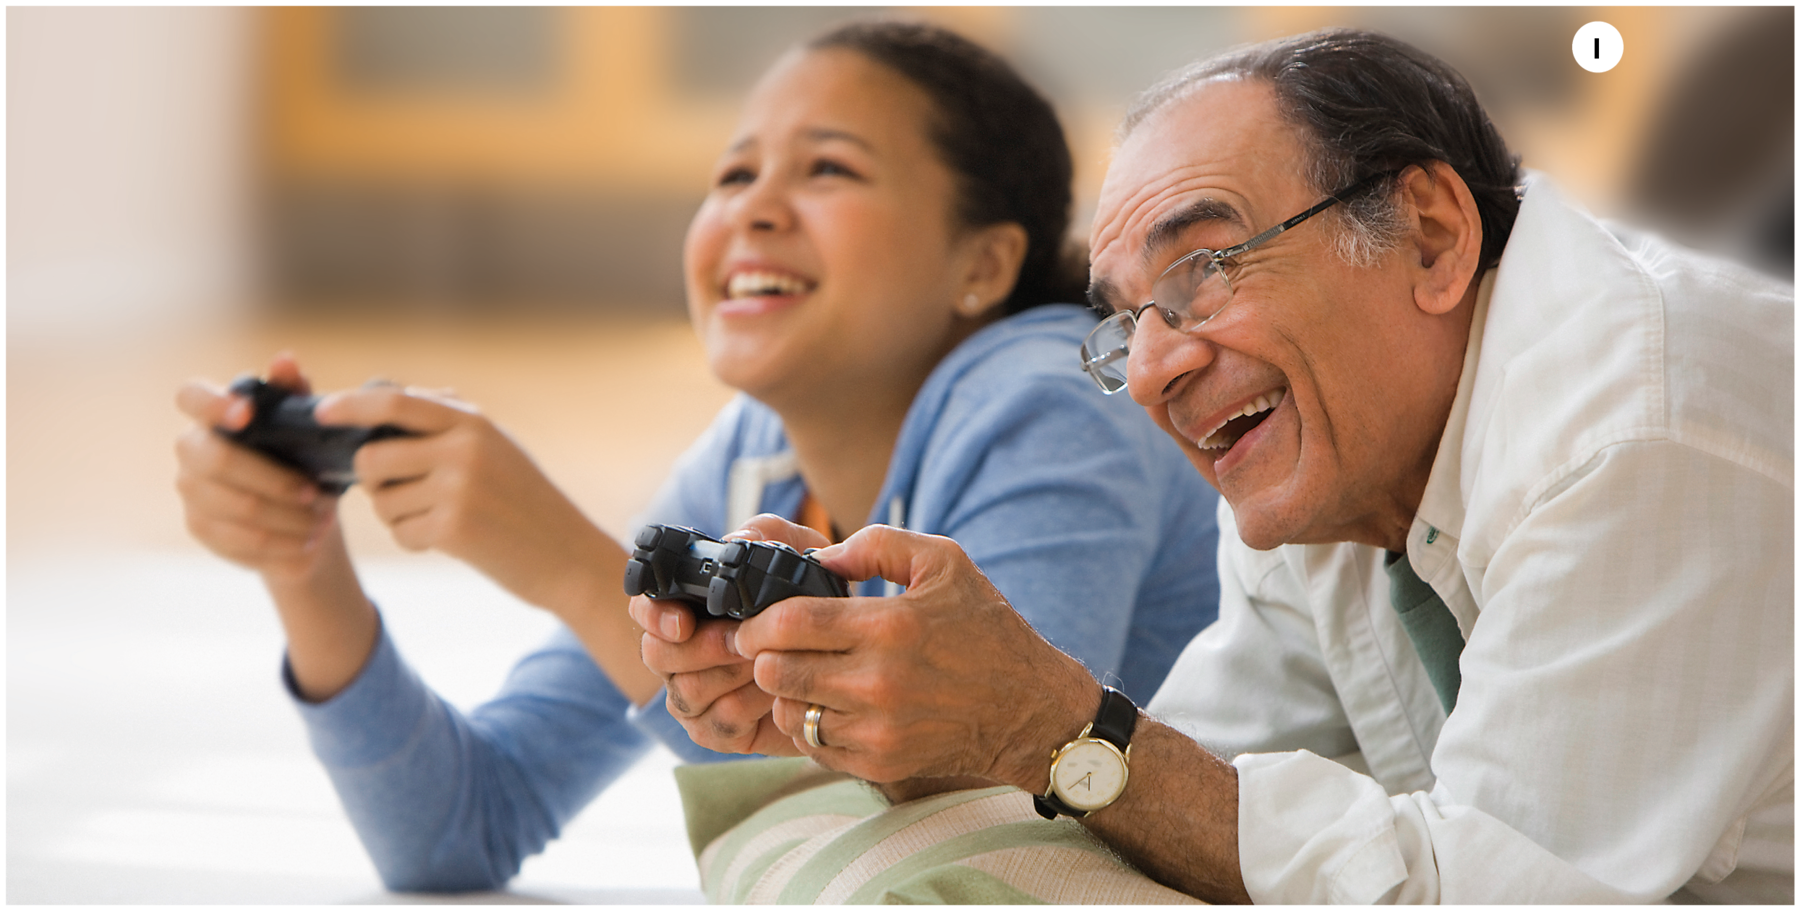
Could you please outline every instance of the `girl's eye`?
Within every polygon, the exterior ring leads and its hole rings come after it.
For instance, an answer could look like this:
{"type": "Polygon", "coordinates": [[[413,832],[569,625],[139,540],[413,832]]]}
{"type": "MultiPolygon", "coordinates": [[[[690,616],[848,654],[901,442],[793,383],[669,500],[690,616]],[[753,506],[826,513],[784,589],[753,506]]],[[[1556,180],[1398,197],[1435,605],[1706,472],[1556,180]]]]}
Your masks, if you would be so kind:
{"type": "Polygon", "coordinates": [[[854,171],[839,162],[827,159],[820,159],[814,163],[811,169],[813,176],[839,176],[855,178],[861,176],[854,171]]]}
{"type": "Polygon", "coordinates": [[[739,166],[728,169],[717,179],[717,185],[722,186],[746,184],[754,182],[756,175],[748,168],[739,166]]]}

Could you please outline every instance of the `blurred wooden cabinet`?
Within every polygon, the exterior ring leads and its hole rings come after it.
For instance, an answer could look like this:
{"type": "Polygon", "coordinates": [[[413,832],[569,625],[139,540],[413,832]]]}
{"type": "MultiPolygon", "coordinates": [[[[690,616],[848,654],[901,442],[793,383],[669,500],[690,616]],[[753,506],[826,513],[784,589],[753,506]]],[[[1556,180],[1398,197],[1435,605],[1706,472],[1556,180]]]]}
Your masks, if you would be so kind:
{"type": "Polygon", "coordinates": [[[308,306],[465,308],[508,307],[646,308],[673,312],[681,307],[680,244],[685,225],[704,190],[708,166],[730,130],[735,98],[681,90],[672,74],[671,11],[655,8],[389,7],[268,9],[264,15],[261,150],[266,263],[278,300],[308,306]]]}

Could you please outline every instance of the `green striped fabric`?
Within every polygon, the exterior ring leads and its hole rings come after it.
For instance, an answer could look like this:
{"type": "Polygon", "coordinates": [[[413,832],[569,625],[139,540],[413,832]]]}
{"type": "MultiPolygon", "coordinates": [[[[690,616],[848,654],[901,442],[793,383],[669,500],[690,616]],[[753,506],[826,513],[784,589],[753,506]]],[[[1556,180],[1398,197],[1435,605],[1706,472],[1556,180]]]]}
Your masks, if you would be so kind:
{"type": "Polygon", "coordinates": [[[1071,903],[1094,904],[1196,903],[1193,899],[1159,885],[1129,866],[1072,819],[1042,820],[1033,809],[1029,795],[1008,786],[948,793],[891,806],[868,785],[801,759],[767,759],[677,768],[677,776],[706,896],[714,903],[852,904],[897,903],[1071,903]]]}

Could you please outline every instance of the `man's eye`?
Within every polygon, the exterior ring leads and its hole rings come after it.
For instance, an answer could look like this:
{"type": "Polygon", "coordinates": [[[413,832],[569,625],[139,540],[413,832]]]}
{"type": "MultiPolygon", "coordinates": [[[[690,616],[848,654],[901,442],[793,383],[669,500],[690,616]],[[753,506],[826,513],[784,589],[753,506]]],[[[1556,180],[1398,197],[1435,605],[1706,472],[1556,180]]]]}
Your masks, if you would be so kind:
{"type": "Polygon", "coordinates": [[[756,175],[750,169],[742,167],[733,167],[721,174],[717,181],[717,185],[721,186],[747,184],[754,181],[756,175]]]}

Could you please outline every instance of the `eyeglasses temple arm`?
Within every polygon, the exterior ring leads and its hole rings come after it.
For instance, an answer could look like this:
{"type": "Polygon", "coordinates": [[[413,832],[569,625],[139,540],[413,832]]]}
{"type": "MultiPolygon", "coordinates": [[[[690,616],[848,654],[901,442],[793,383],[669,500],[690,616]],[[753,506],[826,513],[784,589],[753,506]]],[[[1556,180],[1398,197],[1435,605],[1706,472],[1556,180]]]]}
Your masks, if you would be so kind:
{"type": "Polygon", "coordinates": [[[1312,207],[1238,245],[1214,252],[1212,256],[1216,260],[1230,259],[1280,234],[1382,179],[1393,175],[1399,171],[1388,171],[1369,177],[1331,195],[1312,207]]]}

